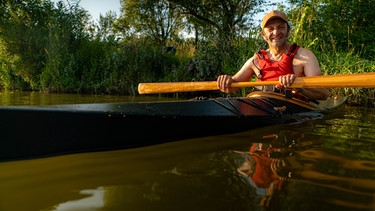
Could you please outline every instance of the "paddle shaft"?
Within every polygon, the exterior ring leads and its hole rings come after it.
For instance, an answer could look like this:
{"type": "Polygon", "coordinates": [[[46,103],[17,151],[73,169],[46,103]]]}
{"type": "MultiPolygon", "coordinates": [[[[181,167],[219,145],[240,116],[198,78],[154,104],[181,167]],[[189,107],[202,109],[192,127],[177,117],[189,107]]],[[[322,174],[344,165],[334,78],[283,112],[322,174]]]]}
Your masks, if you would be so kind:
{"type": "MultiPolygon", "coordinates": [[[[375,88],[375,73],[358,73],[356,74],[345,74],[324,76],[302,77],[297,77],[294,81],[290,88],[375,88]]],[[[138,90],[139,94],[171,93],[176,92],[210,91],[219,90],[217,83],[217,81],[199,81],[197,82],[171,82],[149,83],[140,83],[138,86],[138,90]]],[[[244,87],[265,86],[274,86],[280,83],[277,81],[257,81],[255,82],[236,82],[232,83],[231,87],[236,87],[240,88],[244,87]]]]}

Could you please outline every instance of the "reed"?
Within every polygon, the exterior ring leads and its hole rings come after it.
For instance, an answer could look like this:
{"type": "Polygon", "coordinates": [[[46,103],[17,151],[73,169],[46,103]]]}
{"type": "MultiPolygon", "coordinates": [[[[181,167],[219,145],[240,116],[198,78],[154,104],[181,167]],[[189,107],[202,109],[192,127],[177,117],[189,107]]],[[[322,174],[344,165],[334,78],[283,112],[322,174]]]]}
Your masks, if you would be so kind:
{"type": "MultiPolygon", "coordinates": [[[[354,49],[348,52],[343,52],[332,49],[321,48],[321,51],[315,53],[320,63],[320,65],[323,75],[345,74],[349,74],[369,72],[375,72],[375,62],[361,58],[360,54],[355,53],[354,49]]],[[[349,105],[355,105],[375,107],[375,89],[359,88],[333,88],[335,89],[330,89],[331,97],[340,96],[349,96],[349,105]]]]}

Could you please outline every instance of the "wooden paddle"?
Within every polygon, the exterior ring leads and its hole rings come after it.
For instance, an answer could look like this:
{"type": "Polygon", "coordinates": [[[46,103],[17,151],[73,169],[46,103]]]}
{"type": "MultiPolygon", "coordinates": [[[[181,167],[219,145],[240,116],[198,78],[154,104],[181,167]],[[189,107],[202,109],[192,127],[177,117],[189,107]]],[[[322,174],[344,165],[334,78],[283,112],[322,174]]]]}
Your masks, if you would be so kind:
{"type": "MultiPolygon", "coordinates": [[[[344,74],[324,76],[302,77],[297,77],[294,82],[290,88],[375,88],[375,72],[370,73],[344,74]]],[[[200,81],[198,82],[171,82],[149,83],[140,83],[138,86],[138,90],[139,94],[171,93],[176,92],[210,91],[219,90],[217,83],[217,81],[200,81]]],[[[261,82],[238,82],[232,83],[231,87],[239,87],[270,86],[278,85],[280,83],[277,81],[263,81],[261,82]]]]}

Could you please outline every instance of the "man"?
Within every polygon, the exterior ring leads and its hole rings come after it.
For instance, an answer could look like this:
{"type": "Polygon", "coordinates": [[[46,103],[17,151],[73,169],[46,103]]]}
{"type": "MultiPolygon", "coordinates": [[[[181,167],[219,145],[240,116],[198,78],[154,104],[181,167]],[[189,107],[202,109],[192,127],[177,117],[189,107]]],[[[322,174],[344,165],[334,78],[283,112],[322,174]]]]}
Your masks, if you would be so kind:
{"type": "MultiPolygon", "coordinates": [[[[281,89],[287,89],[293,82],[296,77],[314,76],[318,76],[322,75],[317,58],[310,50],[300,47],[294,44],[292,45],[288,44],[287,39],[290,34],[290,27],[285,13],[275,10],[273,10],[264,16],[262,22],[262,37],[268,44],[269,48],[266,50],[261,50],[248,60],[238,72],[234,76],[224,75],[220,75],[217,80],[220,91],[229,93],[239,89],[237,88],[230,87],[232,82],[241,82],[250,80],[254,74],[260,81],[273,80],[277,80],[281,83],[274,88],[281,89]]],[[[323,100],[327,98],[329,94],[328,89],[322,88],[305,88],[301,89],[298,89],[298,95],[300,95],[311,100],[323,100]]]]}

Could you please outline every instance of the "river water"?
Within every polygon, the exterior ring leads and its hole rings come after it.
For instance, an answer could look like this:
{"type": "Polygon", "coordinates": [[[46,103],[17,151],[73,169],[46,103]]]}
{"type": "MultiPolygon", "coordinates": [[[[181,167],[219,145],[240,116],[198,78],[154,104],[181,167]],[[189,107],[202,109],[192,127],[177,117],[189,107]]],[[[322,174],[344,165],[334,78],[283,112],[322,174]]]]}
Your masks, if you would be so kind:
{"type": "MultiPolygon", "coordinates": [[[[75,154],[27,160],[0,162],[0,211],[34,211],[143,210],[291,210],[320,210],[375,210],[375,108],[343,106],[321,118],[296,124],[267,127],[240,133],[183,140],[151,146],[131,149],[75,154]]],[[[119,96],[94,96],[62,95],[18,92],[0,93],[0,100],[3,105],[27,105],[73,103],[159,100],[160,98],[139,98],[119,96]]],[[[148,128],[142,128],[146,133],[148,128]]]]}

